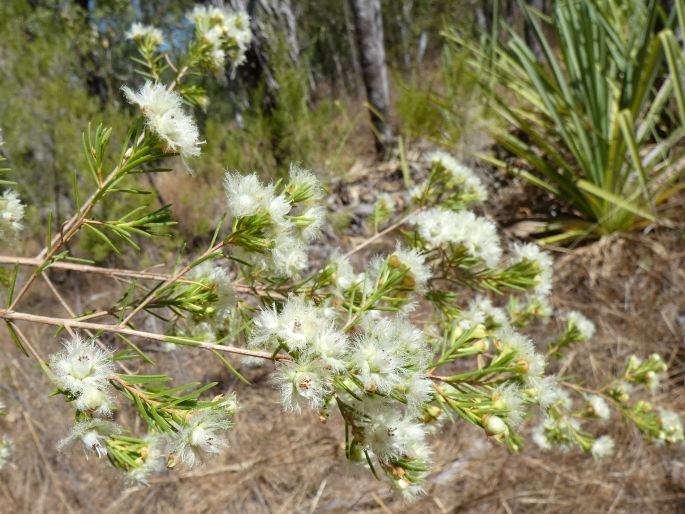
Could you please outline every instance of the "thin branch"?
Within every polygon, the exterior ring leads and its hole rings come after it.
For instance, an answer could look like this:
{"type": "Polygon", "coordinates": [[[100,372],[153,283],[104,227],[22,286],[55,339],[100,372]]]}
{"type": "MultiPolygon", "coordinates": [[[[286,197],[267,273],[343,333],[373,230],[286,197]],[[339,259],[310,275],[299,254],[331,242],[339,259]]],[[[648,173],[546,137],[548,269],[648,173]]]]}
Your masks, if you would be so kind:
{"type": "Polygon", "coordinates": [[[37,362],[41,364],[41,368],[45,371],[46,367],[43,365],[46,361],[38,352],[30,341],[23,333],[16,324],[10,321],[12,328],[22,343],[29,351],[37,362]]]}
{"type": "MultiPolygon", "coordinates": [[[[59,231],[52,239],[49,246],[44,247],[37,257],[40,261],[39,269],[49,262],[79,230],[81,226],[92,210],[98,200],[101,196],[109,187],[118,174],[121,167],[128,159],[128,151],[124,156],[121,161],[112,171],[106,179],[93,193],[77,212],[66,222],[61,226],[59,231]]],[[[14,309],[25,295],[28,291],[38,275],[34,272],[29,277],[15,297],[10,305],[10,309],[14,309]]]]}
{"type": "Polygon", "coordinates": [[[412,217],[423,209],[423,207],[419,207],[401,218],[397,222],[371,237],[348,252],[343,257],[348,257],[372,243],[382,237],[398,228],[412,217]]]}
{"type": "MultiPolygon", "coordinates": [[[[61,294],[54,285],[48,276],[48,272],[42,274],[42,277],[46,282],[54,295],[63,307],[72,318],[77,318],[74,312],[61,294]]],[[[109,314],[104,311],[100,311],[77,319],[83,321],[86,319],[91,319],[102,313],[109,314]]],[[[119,361],[117,364],[126,374],[134,374],[124,363],[119,361]]],[[[66,329],[72,337],[76,334],[70,326],[65,326],[66,329]]],[[[102,348],[106,349],[105,345],[96,339],[97,344],[102,348]]],[[[86,332],[92,339],[93,335],[91,330],[86,330],[86,332]]]]}
{"type": "Polygon", "coordinates": [[[81,321],[73,319],[44,316],[1,309],[0,318],[15,321],[25,321],[56,326],[70,327],[80,329],[122,334],[145,339],[178,344],[210,350],[272,360],[290,360],[289,356],[281,354],[274,355],[269,352],[255,351],[242,348],[200,341],[185,337],[171,336],[132,329],[118,325],[111,325],[81,321]]]}
{"type": "MultiPolygon", "coordinates": [[[[170,285],[174,284],[193,268],[193,263],[191,262],[173,275],[168,278],[131,311],[119,324],[120,327],[127,325],[137,313],[141,311],[151,302],[157,297],[158,293],[170,285]]],[[[226,244],[222,241],[207,249],[198,259],[198,260],[202,259],[219,250],[226,244]]]]}
{"type": "MultiPolygon", "coordinates": [[[[58,261],[51,264],[49,268],[69,270],[84,273],[100,274],[113,277],[134,278],[148,280],[168,281],[173,277],[169,274],[144,271],[131,270],[118,268],[108,268],[69,262],[62,261],[58,261]]],[[[22,266],[40,266],[42,262],[40,258],[10,256],[0,255],[0,264],[18,264],[22,266]]],[[[235,284],[234,289],[247,292],[252,291],[251,287],[243,285],[235,284]]],[[[196,281],[180,278],[177,282],[188,284],[200,284],[196,281]]]]}

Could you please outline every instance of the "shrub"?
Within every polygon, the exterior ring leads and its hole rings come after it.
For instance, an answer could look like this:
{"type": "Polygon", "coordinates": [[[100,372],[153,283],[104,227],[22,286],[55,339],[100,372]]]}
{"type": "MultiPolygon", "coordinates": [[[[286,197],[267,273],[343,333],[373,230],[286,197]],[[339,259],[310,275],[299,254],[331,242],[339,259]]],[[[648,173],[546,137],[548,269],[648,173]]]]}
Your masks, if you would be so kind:
{"type": "MultiPolygon", "coordinates": [[[[140,372],[155,366],[142,342],[155,341],[207,352],[241,380],[246,381],[228,355],[273,362],[272,382],[279,390],[284,410],[315,412],[323,422],[337,413],[344,423],[345,457],[351,467],[385,478],[409,499],[420,493],[431,469],[430,438],[447,419],[459,419],[483,429],[484,435],[516,452],[523,447],[521,424],[528,416],[542,419],[533,439],[542,447],[576,447],[598,459],[612,454],[614,443],[600,423],[616,412],[655,443],[675,443],[684,439],[679,417],[641,398],[657,389],[665,364],[657,354],[644,361],[634,355],[617,375],[593,388],[545,373],[546,363],[593,336],[595,326],[578,311],[566,314],[566,330],[543,350],[521,332],[531,322],[551,315],[552,258],[531,243],[504,248],[494,222],[470,210],[488,195],[478,176],[445,153],[429,154],[430,176],[412,191],[410,207],[388,227],[346,253],[329,247],[322,262],[309,262],[309,249],[325,224],[324,191],[315,174],[296,166],[276,184],[265,184],[254,174],[227,173],[223,179],[230,224],[220,218],[208,247],[167,274],[91,266],[72,253],[70,242],[82,232],[94,234],[116,252],[124,243],[138,249],[144,241],[167,231],[172,219],[169,207],[152,210],[143,202],[121,217],[97,216],[96,206],[106,197],[129,194],[139,199],[143,189],[122,187],[124,178],[167,171],[163,164],[178,155],[188,168],[202,148],[194,118],[186,107],[203,96],[195,75],[222,66],[221,51],[236,65],[241,59],[245,15],[199,6],[190,13],[197,31],[179,65],[159,53],[160,33],[152,27],[136,26],[132,31],[148,75],[156,77],[139,88],[124,88],[124,94],[139,114],[115,159],[110,160],[111,130],[88,128],[82,142],[92,193],[87,200],[78,184],[74,189],[75,214],[53,234],[49,225],[45,249],[35,258],[2,258],[16,264],[8,280],[7,307],[0,314],[19,350],[36,360],[75,415],[72,430],[59,445],[63,450],[77,443],[124,472],[130,480],[144,483],[151,474],[164,468],[200,466],[224,448],[239,403],[232,393],[207,394],[216,384],[174,384],[168,374],[140,372]],[[50,289],[71,316],[62,318],[20,311],[19,307],[37,279],[48,280],[51,268],[136,279],[107,310],[74,311],[56,287],[50,289]],[[64,327],[63,349],[47,358],[21,327],[23,321],[64,327]],[[401,226],[406,233],[387,253],[363,262],[363,271],[356,271],[350,256],[401,226]],[[142,434],[120,426],[116,414],[126,403],[148,427],[142,434]],[[165,321],[165,332],[146,332],[138,322],[144,313],[165,321]],[[102,334],[113,334],[117,345],[106,346],[102,334]],[[19,265],[35,267],[26,277],[19,273],[19,265]],[[488,292],[499,294],[509,302],[492,301],[488,292]]],[[[22,210],[15,200],[2,206],[4,227],[19,232],[22,210]]]]}
{"type": "MultiPolygon", "coordinates": [[[[564,230],[554,240],[591,236],[644,227],[664,214],[663,205],[681,187],[683,127],[682,50],[673,33],[675,18],[662,12],[657,1],[632,1],[622,6],[609,0],[555,2],[553,19],[547,23],[545,18],[523,6],[523,10],[541,53],[539,60],[531,44],[512,30],[506,43],[492,41],[493,55],[453,33],[446,37],[472,49],[472,66],[482,75],[484,90],[489,91],[494,111],[507,125],[494,133],[497,141],[524,165],[514,165],[494,157],[485,157],[489,162],[512,171],[559,198],[569,208],[566,216],[554,222],[564,230]],[[678,99],[680,119],[674,117],[672,101],[678,99]]],[[[682,15],[683,3],[677,1],[678,12],[682,15]]]]}

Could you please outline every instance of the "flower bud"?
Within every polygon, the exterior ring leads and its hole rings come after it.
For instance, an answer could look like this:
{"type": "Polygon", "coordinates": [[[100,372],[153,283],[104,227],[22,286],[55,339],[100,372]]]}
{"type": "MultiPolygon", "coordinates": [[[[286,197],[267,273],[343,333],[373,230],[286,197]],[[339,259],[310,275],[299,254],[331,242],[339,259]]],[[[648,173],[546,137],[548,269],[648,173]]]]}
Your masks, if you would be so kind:
{"type": "Polygon", "coordinates": [[[508,428],[506,424],[500,417],[493,415],[484,415],[482,419],[482,425],[486,432],[490,435],[494,436],[503,435],[507,435],[508,431],[508,428]]]}
{"type": "Polygon", "coordinates": [[[489,343],[487,339],[479,339],[481,340],[477,341],[471,345],[471,348],[479,353],[484,353],[488,351],[489,349],[489,343]]]}
{"type": "Polygon", "coordinates": [[[519,360],[515,361],[514,366],[517,370],[518,371],[522,373],[527,373],[529,369],[530,365],[528,361],[524,359],[517,359],[519,360]]]}
{"type": "Polygon", "coordinates": [[[635,355],[631,355],[628,360],[627,363],[627,370],[628,372],[636,370],[641,364],[641,359],[640,359],[635,355]]]}
{"type": "Polygon", "coordinates": [[[441,408],[435,405],[430,405],[424,409],[424,414],[420,420],[424,423],[429,423],[433,421],[438,419],[442,412],[441,408]]]}

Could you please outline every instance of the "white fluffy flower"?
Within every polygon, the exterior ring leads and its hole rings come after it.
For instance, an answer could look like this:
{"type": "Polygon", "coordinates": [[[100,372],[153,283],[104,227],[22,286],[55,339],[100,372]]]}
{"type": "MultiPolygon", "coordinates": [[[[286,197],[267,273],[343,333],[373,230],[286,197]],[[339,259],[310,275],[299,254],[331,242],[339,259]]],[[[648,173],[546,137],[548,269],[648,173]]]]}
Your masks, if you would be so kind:
{"type": "Polygon", "coordinates": [[[323,190],[320,182],[316,175],[310,170],[305,169],[296,164],[291,163],[289,171],[289,182],[287,190],[297,201],[308,200],[319,200],[323,198],[323,190]]]}
{"type": "Polygon", "coordinates": [[[587,399],[589,405],[594,415],[601,419],[606,420],[610,418],[611,412],[609,407],[607,403],[601,396],[595,395],[590,395],[587,399]]]}
{"type": "Polygon", "coordinates": [[[403,368],[406,363],[403,353],[398,351],[397,342],[386,338],[377,333],[366,333],[358,337],[355,343],[355,350],[351,356],[351,360],[357,369],[359,378],[366,390],[370,392],[378,391],[384,394],[388,393],[395,387],[401,384],[403,372],[403,368]]]}
{"type": "Polygon", "coordinates": [[[397,259],[401,265],[407,268],[408,276],[412,278],[414,282],[414,288],[418,291],[424,291],[428,280],[432,274],[431,270],[425,262],[425,256],[420,254],[415,249],[405,249],[398,245],[391,257],[390,263],[393,264],[393,258],[397,259]]]}
{"type": "Polygon", "coordinates": [[[545,450],[550,450],[552,447],[550,442],[546,435],[545,431],[544,424],[540,424],[534,429],[532,437],[534,442],[540,449],[545,450]]]}
{"type": "Polygon", "coordinates": [[[429,363],[432,356],[428,345],[425,340],[423,332],[415,327],[403,316],[399,314],[392,317],[375,317],[369,316],[362,319],[361,326],[366,337],[376,341],[378,347],[397,355],[408,366],[420,370],[425,368],[429,363]]]}
{"type": "Polygon", "coordinates": [[[439,208],[434,208],[422,212],[416,215],[413,221],[418,227],[419,233],[423,239],[434,246],[439,246],[453,241],[453,228],[458,221],[457,215],[455,212],[439,208]]]}
{"type": "Polygon", "coordinates": [[[50,366],[55,380],[60,388],[74,396],[77,409],[105,416],[110,415],[114,406],[111,394],[111,386],[108,380],[114,369],[112,354],[98,347],[93,340],[86,340],[78,336],[64,343],[64,349],[51,357],[50,366]]]}
{"type": "Polygon", "coordinates": [[[76,395],[94,386],[101,387],[108,387],[108,378],[114,371],[114,367],[111,353],[98,347],[94,341],[85,339],[76,335],[72,340],[65,342],[63,350],[51,356],[49,364],[54,376],[55,380],[60,388],[76,395]]]}
{"type": "Polygon", "coordinates": [[[301,214],[301,218],[307,220],[307,225],[300,231],[304,240],[309,241],[316,239],[320,235],[322,227],[324,223],[326,215],[326,211],[324,207],[320,206],[313,206],[308,208],[301,214]]]}
{"type": "Polygon", "coordinates": [[[0,441],[0,470],[2,470],[5,466],[12,456],[13,452],[13,446],[12,441],[4,437],[0,441]]]}
{"type": "Polygon", "coordinates": [[[25,205],[21,203],[17,193],[11,189],[7,189],[0,198],[0,239],[7,240],[16,237],[19,232],[23,229],[23,220],[25,212],[25,205]]]}
{"type": "Polygon", "coordinates": [[[229,208],[234,217],[242,217],[254,215],[260,209],[268,209],[273,199],[274,193],[272,185],[265,186],[260,182],[256,174],[243,175],[236,173],[226,172],[224,182],[229,208]]]}
{"type": "Polygon", "coordinates": [[[566,313],[565,318],[569,328],[575,328],[584,342],[590,339],[594,336],[596,329],[594,323],[579,311],[572,310],[566,313]]]}
{"type": "Polygon", "coordinates": [[[493,408],[506,411],[505,416],[510,425],[515,426],[521,423],[524,415],[523,402],[521,391],[517,386],[509,384],[504,384],[499,386],[493,391],[492,396],[493,408]]]}
{"type": "Polygon", "coordinates": [[[160,29],[155,27],[143,24],[138,22],[134,22],[129,30],[126,34],[126,38],[134,40],[147,40],[159,47],[164,43],[164,37],[160,29]]]}
{"type": "Polygon", "coordinates": [[[538,245],[531,243],[517,244],[513,245],[512,260],[514,263],[526,260],[536,263],[539,269],[539,273],[536,280],[535,293],[539,296],[548,296],[552,288],[553,259],[549,253],[542,251],[538,245]]]}
{"type": "Polygon", "coordinates": [[[228,16],[225,23],[227,37],[232,38],[237,46],[239,51],[238,55],[234,58],[235,64],[240,64],[244,59],[244,55],[245,51],[251,42],[253,35],[250,26],[250,17],[246,12],[241,10],[233,13],[228,16]]]}
{"type": "Polygon", "coordinates": [[[307,269],[308,265],[308,255],[307,248],[303,241],[291,236],[289,233],[281,233],[276,236],[272,253],[273,264],[272,265],[272,271],[283,277],[291,277],[307,269]]]}
{"type": "Polygon", "coordinates": [[[600,437],[594,441],[591,447],[591,453],[594,458],[598,460],[609,456],[613,455],[615,446],[614,440],[610,435],[605,435],[600,437]]]}
{"type": "Polygon", "coordinates": [[[195,25],[199,38],[209,45],[210,51],[216,67],[223,67],[226,54],[224,50],[229,50],[234,67],[240,64],[244,61],[246,51],[252,39],[249,16],[243,11],[232,12],[224,8],[216,6],[209,6],[197,5],[185,16],[195,25]],[[221,52],[222,58],[220,58],[219,52],[221,52]]]}
{"type": "Polygon", "coordinates": [[[357,408],[362,414],[361,420],[365,446],[381,459],[386,460],[394,457],[405,456],[415,459],[427,460],[430,456],[430,452],[425,440],[426,434],[424,425],[417,422],[409,416],[403,415],[399,410],[389,403],[376,397],[365,397],[361,402],[355,402],[357,408]]]}
{"type": "Polygon", "coordinates": [[[99,416],[110,416],[114,408],[114,401],[111,394],[111,387],[105,386],[90,385],[82,390],[74,402],[77,409],[81,411],[92,413],[99,416]]]}
{"type": "Polygon", "coordinates": [[[304,359],[298,362],[290,362],[283,364],[279,372],[274,375],[274,381],[279,386],[281,393],[281,400],[285,410],[300,412],[304,406],[315,410],[323,407],[325,399],[332,392],[331,379],[331,372],[324,367],[321,362],[304,359]]]}
{"type": "Polygon", "coordinates": [[[202,283],[213,290],[217,297],[216,307],[218,317],[222,318],[228,315],[230,310],[236,303],[236,295],[235,290],[226,269],[210,261],[204,261],[193,269],[189,275],[189,279],[195,281],[202,283]]]}
{"type": "Polygon", "coordinates": [[[498,264],[502,253],[499,238],[495,224],[491,220],[476,216],[469,211],[462,211],[458,213],[459,219],[456,234],[456,240],[464,245],[468,252],[473,255],[482,259],[488,267],[493,267],[498,264]]]}
{"type": "Polygon", "coordinates": [[[518,360],[522,363],[524,372],[529,376],[538,376],[542,375],[545,365],[545,360],[544,356],[536,351],[534,343],[527,337],[519,333],[509,329],[498,331],[498,337],[502,340],[503,346],[503,352],[510,351],[514,352],[518,360]]]}
{"type": "Polygon", "coordinates": [[[341,254],[339,250],[336,250],[330,260],[331,265],[335,268],[334,281],[337,291],[344,291],[349,289],[356,283],[360,282],[364,278],[355,272],[349,259],[345,256],[341,254]]]}
{"type": "Polygon", "coordinates": [[[76,423],[73,427],[70,435],[63,439],[58,444],[58,450],[61,451],[69,447],[79,440],[83,443],[84,447],[88,450],[94,451],[98,457],[106,456],[107,452],[106,441],[109,436],[117,434],[121,432],[120,426],[112,422],[96,418],[88,420],[76,423]]]}
{"type": "Polygon", "coordinates": [[[659,414],[659,418],[661,425],[661,431],[659,435],[660,439],[669,443],[674,443],[682,441],[684,437],[683,425],[681,420],[677,413],[669,410],[661,410],[659,414]]]}
{"type": "Polygon", "coordinates": [[[460,326],[463,330],[467,330],[472,327],[479,324],[491,324],[499,328],[504,328],[509,326],[509,321],[505,311],[501,308],[494,306],[491,300],[485,296],[478,294],[473,298],[469,304],[469,308],[460,313],[460,326]]]}
{"type": "Polygon", "coordinates": [[[262,310],[260,314],[255,320],[255,328],[251,341],[252,345],[276,348],[280,342],[292,350],[302,350],[307,348],[318,333],[328,325],[328,321],[319,308],[305,302],[301,297],[290,297],[285,303],[280,313],[276,312],[275,308],[262,310]]]}
{"type": "Polygon", "coordinates": [[[482,259],[489,268],[497,265],[501,257],[502,251],[495,224],[490,220],[480,217],[469,211],[455,212],[440,208],[435,208],[419,213],[414,219],[414,223],[417,224],[419,233],[423,239],[435,246],[438,246],[449,243],[462,245],[470,255],[482,259]]]}
{"type": "Polygon", "coordinates": [[[129,470],[126,478],[134,484],[148,485],[148,478],[150,475],[163,470],[165,466],[166,462],[164,451],[166,440],[166,436],[162,436],[158,434],[153,434],[146,437],[147,446],[144,454],[141,459],[143,463],[129,470]]]}
{"type": "Polygon", "coordinates": [[[466,193],[470,194],[476,197],[478,201],[485,201],[487,198],[487,190],[478,176],[469,168],[455,159],[450,155],[441,151],[431,152],[427,157],[431,163],[438,163],[444,167],[450,174],[454,183],[466,193]]]}
{"type": "Polygon", "coordinates": [[[543,411],[547,409],[552,405],[559,402],[563,402],[566,408],[571,400],[566,391],[559,386],[557,377],[552,375],[538,377],[534,376],[528,377],[528,387],[525,391],[533,400],[537,402],[543,411]]]}
{"type": "Polygon", "coordinates": [[[136,93],[125,85],[122,89],[128,101],[138,105],[145,116],[147,125],[164,143],[167,151],[178,152],[182,158],[195,157],[200,154],[200,145],[198,129],[193,118],[182,110],[182,99],[176,92],[169,90],[163,85],[146,81],[145,85],[136,93]]]}
{"type": "Polygon", "coordinates": [[[347,336],[343,333],[335,329],[333,325],[330,324],[320,329],[312,338],[310,350],[311,354],[319,358],[329,367],[334,370],[342,370],[345,366],[345,362],[344,358],[350,346],[350,342],[347,336]]]}
{"type": "Polygon", "coordinates": [[[286,227],[290,227],[291,223],[285,219],[292,207],[287,198],[283,195],[273,196],[268,203],[266,210],[269,214],[272,221],[278,225],[286,227]]]}
{"type": "Polygon", "coordinates": [[[205,409],[198,411],[194,411],[186,425],[173,424],[177,430],[173,443],[173,452],[179,462],[191,468],[212,456],[217,454],[228,445],[225,433],[232,425],[225,411],[218,409],[205,409]]]}
{"type": "Polygon", "coordinates": [[[418,415],[425,404],[430,401],[433,396],[433,389],[432,382],[424,373],[410,373],[403,381],[402,388],[406,397],[408,413],[418,415]]]}

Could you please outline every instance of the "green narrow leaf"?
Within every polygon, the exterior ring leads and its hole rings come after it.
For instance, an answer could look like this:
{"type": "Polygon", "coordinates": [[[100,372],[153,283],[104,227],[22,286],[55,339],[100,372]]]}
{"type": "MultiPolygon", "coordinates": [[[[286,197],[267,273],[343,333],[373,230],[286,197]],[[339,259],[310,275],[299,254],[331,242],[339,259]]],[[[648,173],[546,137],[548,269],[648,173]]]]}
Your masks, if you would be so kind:
{"type": "Polygon", "coordinates": [[[646,204],[651,206],[651,196],[647,187],[647,179],[635,138],[635,129],[632,115],[628,110],[624,110],[619,113],[619,124],[633,164],[638,173],[640,184],[642,189],[646,204]]]}
{"type": "Polygon", "coordinates": [[[77,212],[77,214],[81,214],[81,205],[79,192],[78,181],[78,177],[76,172],[72,172],[72,182],[73,194],[77,212]]]}
{"type": "Polygon", "coordinates": [[[117,374],[118,377],[123,380],[128,384],[132,385],[139,384],[160,383],[164,383],[169,381],[172,379],[166,375],[139,375],[117,374]]]}
{"type": "Polygon", "coordinates": [[[47,242],[46,246],[49,254],[52,248],[52,211],[48,211],[47,218],[47,242]]]}
{"type": "Polygon", "coordinates": [[[103,232],[96,228],[91,224],[85,222],[84,226],[107,244],[117,255],[122,255],[118,249],[112,242],[103,232]]]}
{"type": "Polygon", "coordinates": [[[27,357],[29,357],[28,353],[15,330],[12,323],[8,320],[6,320],[6,324],[12,338],[15,344],[20,351],[27,357]]]}
{"type": "Polygon", "coordinates": [[[679,50],[677,41],[673,32],[669,30],[660,32],[659,36],[666,55],[667,62],[671,73],[671,77],[674,83],[674,90],[681,123],[685,124],[685,95],[683,91],[683,87],[681,75],[683,71],[679,59],[682,55],[681,51],[679,50]]]}
{"type": "Polygon", "coordinates": [[[15,287],[19,269],[19,264],[17,263],[14,267],[13,271],[12,276],[9,283],[7,296],[6,307],[9,309],[12,304],[15,287]]]}
{"type": "Polygon", "coordinates": [[[626,200],[585,180],[582,179],[578,181],[578,186],[585,191],[619,207],[638,216],[653,222],[657,220],[651,213],[647,212],[626,200]]]}
{"type": "Polygon", "coordinates": [[[213,248],[216,243],[219,234],[228,213],[224,213],[217,224],[210,243],[209,248],[213,248]]]}
{"type": "Polygon", "coordinates": [[[147,362],[152,365],[155,365],[155,362],[143,351],[134,343],[129,339],[122,334],[116,334],[118,338],[122,340],[137,354],[147,362]]]}
{"type": "Polygon", "coordinates": [[[246,379],[243,375],[238,372],[236,368],[232,365],[228,359],[224,357],[221,353],[213,349],[212,348],[212,353],[223,363],[226,368],[240,380],[247,385],[251,385],[250,381],[246,379]]]}

